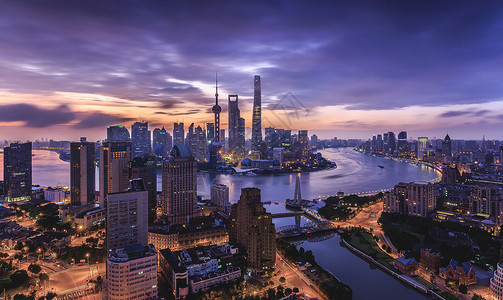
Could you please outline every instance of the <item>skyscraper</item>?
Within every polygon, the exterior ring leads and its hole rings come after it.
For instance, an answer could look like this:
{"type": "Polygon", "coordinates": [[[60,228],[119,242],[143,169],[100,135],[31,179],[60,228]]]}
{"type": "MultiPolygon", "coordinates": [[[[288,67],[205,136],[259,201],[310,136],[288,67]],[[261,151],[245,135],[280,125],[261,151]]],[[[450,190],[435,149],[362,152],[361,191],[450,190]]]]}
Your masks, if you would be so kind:
{"type": "Polygon", "coordinates": [[[184,145],[184,124],[183,122],[181,123],[174,123],[173,136],[173,146],[178,145],[184,145]]]}
{"type": "Polygon", "coordinates": [[[216,76],[215,95],[215,104],[212,108],[212,112],[214,113],[215,117],[215,142],[221,142],[220,139],[220,118],[221,108],[218,103],[218,79],[216,76]]]}
{"type": "Polygon", "coordinates": [[[156,162],[155,157],[151,156],[146,156],[142,157],[137,157],[132,159],[129,166],[129,180],[142,179],[145,189],[148,193],[148,213],[149,221],[155,221],[156,217],[157,197],[157,183],[156,162]]]}
{"type": "Polygon", "coordinates": [[[216,184],[211,187],[211,202],[221,208],[226,207],[224,206],[230,205],[229,198],[229,187],[225,185],[221,184],[216,184]]]}
{"type": "Polygon", "coordinates": [[[133,157],[137,157],[151,154],[151,141],[150,132],[148,129],[148,122],[137,122],[132,125],[131,132],[131,136],[133,147],[133,157]]]}
{"type": "Polygon", "coordinates": [[[4,186],[5,202],[13,202],[30,200],[32,191],[32,145],[31,141],[26,143],[11,143],[9,147],[4,147],[4,186]]]}
{"type": "Polygon", "coordinates": [[[84,205],[95,202],[95,142],[86,142],[86,138],[82,137],[80,142],[72,142],[70,148],[70,177],[71,199],[71,205],[84,205]]]}
{"type": "Polygon", "coordinates": [[[254,101],[253,105],[252,128],[252,152],[260,152],[260,147],[262,140],[261,114],[261,83],[260,76],[256,75],[254,77],[254,101]]]}
{"type": "Polygon", "coordinates": [[[106,195],[109,193],[117,193],[126,191],[129,187],[129,162],[132,157],[132,147],[131,142],[105,142],[100,148],[99,177],[100,203],[101,208],[106,206],[106,195]]]}
{"type": "Polygon", "coordinates": [[[393,155],[395,153],[396,147],[396,140],[394,132],[388,132],[388,147],[387,151],[388,153],[393,155]]]}
{"type": "Polygon", "coordinates": [[[244,155],[244,133],[240,131],[244,130],[244,119],[240,117],[240,111],[238,105],[238,95],[228,95],[228,113],[229,121],[228,126],[229,130],[228,137],[229,147],[229,151],[234,153],[238,155],[244,155]]]}
{"type": "Polygon", "coordinates": [[[210,144],[214,139],[215,133],[215,130],[214,123],[207,123],[206,125],[207,131],[207,135],[206,133],[207,139],[207,140],[210,144]]]}
{"type": "Polygon", "coordinates": [[[424,158],[424,153],[426,149],[428,146],[428,138],[426,137],[418,137],[417,142],[417,159],[419,160],[423,160],[424,158]]]}
{"type": "Polygon", "coordinates": [[[162,212],[172,224],[187,224],[189,218],[195,216],[197,212],[197,169],[196,162],[189,148],[184,145],[175,145],[171,152],[171,157],[163,162],[162,181],[162,212]]]}
{"type": "Polygon", "coordinates": [[[403,131],[398,134],[398,152],[401,156],[402,155],[409,151],[408,150],[407,132],[405,131],[403,131]]]}
{"type": "Polygon", "coordinates": [[[240,199],[237,204],[232,207],[233,212],[230,214],[236,217],[231,226],[231,231],[230,236],[233,240],[231,242],[237,243],[247,249],[247,267],[254,273],[260,273],[269,268],[273,267],[275,263],[276,253],[276,231],[272,219],[271,214],[266,212],[265,208],[261,202],[260,189],[254,188],[242,188],[240,199]]]}
{"type": "Polygon", "coordinates": [[[308,156],[309,140],[308,134],[308,130],[300,130],[298,133],[298,139],[300,143],[301,149],[301,158],[299,158],[303,161],[307,160],[308,156]]]}
{"type": "Polygon", "coordinates": [[[442,142],[442,157],[444,157],[448,159],[452,156],[452,147],[451,140],[448,134],[447,134],[442,142]]]}
{"type": "Polygon", "coordinates": [[[130,141],[130,135],[128,129],[124,126],[119,125],[115,125],[113,126],[108,126],[107,129],[107,141],[110,142],[125,142],[130,141]]]}
{"type": "Polygon", "coordinates": [[[141,179],[131,181],[131,188],[126,192],[108,194],[106,239],[107,247],[107,265],[108,299],[114,300],[133,299],[157,299],[157,252],[152,244],[148,244],[147,209],[147,195],[141,179]]]}
{"type": "Polygon", "coordinates": [[[153,134],[153,140],[154,154],[163,158],[166,158],[170,150],[169,144],[171,144],[171,135],[166,131],[164,127],[161,128],[163,129],[156,128],[154,129],[153,134]]]}
{"type": "Polygon", "coordinates": [[[148,241],[148,194],[141,179],[136,179],[131,181],[131,186],[127,191],[116,193],[109,193],[107,196],[107,224],[106,232],[107,254],[119,249],[131,245],[139,244],[146,245],[148,241]]]}

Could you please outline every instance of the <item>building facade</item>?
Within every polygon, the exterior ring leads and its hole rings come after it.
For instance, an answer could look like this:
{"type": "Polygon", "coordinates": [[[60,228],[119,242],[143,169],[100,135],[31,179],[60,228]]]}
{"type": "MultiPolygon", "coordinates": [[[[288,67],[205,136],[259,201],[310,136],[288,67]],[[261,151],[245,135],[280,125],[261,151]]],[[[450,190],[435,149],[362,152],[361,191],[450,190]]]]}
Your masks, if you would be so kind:
{"type": "Polygon", "coordinates": [[[107,142],[126,142],[130,141],[130,134],[128,130],[125,126],[117,125],[113,126],[108,126],[107,129],[107,142]]]}
{"type": "Polygon", "coordinates": [[[5,202],[9,202],[26,201],[31,199],[32,189],[32,145],[31,141],[26,143],[11,143],[9,147],[4,147],[4,188],[5,202]]]}
{"type": "Polygon", "coordinates": [[[85,138],[81,138],[81,142],[72,142],[70,148],[70,180],[71,202],[72,205],[85,205],[95,202],[95,157],[95,143],[91,142],[87,142],[85,138]]]}
{"type": "Polygon", "coordinates": [[[183,145],[175,145],[171,152],[171,157],[167,160],[163,162],[162,181],[162,212],[168,219],[171,223],[178,224],[188,224],[188,218],[197,215],[197,167],[196,162],[189,148],[183,145]]]}
{"type": "Polygon", "coordinates": [[[503,300],[503,262],[502,264],[501,262],[497,264],[497,268],[494,272],[494,276],[490,280],[490,290],[493,297],[497,300],[503,300]]]}
{"type": "Polygon", "coordinates": [[[151,150],[151,137],[150,132],[148,129],[148,122],[137,122],[132,125],[131,130],[131,137],[133,149],[133,157],[140,157],[146,155],[150,155],[152,151],[151,150]]]}
{"type": "Polygon", "coordinates": [[[108,193],[118,193],[127,191],[130,185],[129,182],[129,163],[132,157],[132,147],[131,142],[105,142],[100,148],[99,177],[100,205],[102,207],[106,207],[106,197],[108,193]]]}
{"type": "Polygon", "coordinates": [[[230,205],[229,198],[229,187],[225,185],[221,184],[216,184],[211,187],[211,202],[221,208],[230,205]]]}
{"type": "Polygon", "coordinates": [[[252,152],[260,152],[260,146],[262,142],[262,138],[261,115],[261,81],[260,76],[256,75],[254,77],[254,100],[253,104],[252,127],[252,152]]]}
{"type": "Polygon", "coordinates": [[[435,208],[435,201],[433,189],[433,184],[424,182],[411,182],[409,183],[399,183],[390,191],[385,193],[383,205],[384,212],[389,212],[405,214],[413,216],[427,217],[435,208]]]}

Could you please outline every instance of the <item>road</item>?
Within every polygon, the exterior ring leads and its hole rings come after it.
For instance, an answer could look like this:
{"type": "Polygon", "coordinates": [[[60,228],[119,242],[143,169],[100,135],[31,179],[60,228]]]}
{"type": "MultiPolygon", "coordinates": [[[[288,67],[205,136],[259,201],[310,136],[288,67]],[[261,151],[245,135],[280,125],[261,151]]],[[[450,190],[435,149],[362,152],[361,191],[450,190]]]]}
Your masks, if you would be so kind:
{"type": "Polygon", "coordinates": [[[300,293],[304,293],[305,296],[312,298],[325,299],[325,297],[321,294],[314,290],[310,285],[314,285],[298,268],[290,263],[285,259],[281,255],[277,250],[276,263],[275,267],[279,277],[285,277],[286,283],[282,286],[290,286],[299,288],[300,293]]]}

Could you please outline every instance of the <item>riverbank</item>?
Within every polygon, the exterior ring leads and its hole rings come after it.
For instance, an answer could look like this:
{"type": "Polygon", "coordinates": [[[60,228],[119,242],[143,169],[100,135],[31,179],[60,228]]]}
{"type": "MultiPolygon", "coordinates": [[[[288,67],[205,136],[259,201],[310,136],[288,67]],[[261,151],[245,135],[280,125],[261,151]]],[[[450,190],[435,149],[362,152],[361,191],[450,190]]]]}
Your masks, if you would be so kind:
{"type": "Polygon", "coordinates": [[[277,243],[277,247],[288,262],[288,263],[293,264],[293,268],[297,268],[302,275],[298,275],[305,278],[315,286],[318,293],[323,295],[327,299],[340,299],[338,300],[352,299],[352,289],[347,285],[343,283],[330,272],[321,267],[316,261],[312,251],[306,251],[301,246],[298,250],[295,245],[289,243],[285,240],[280,239],[277,243]]]}
{"type": "MultiPolygon", "coordinates": [[[[359,249],[348,242],[351,238],[348,236],[341,236],[341,244],[353,253],[369,262],[377,267],[394,278],[400,281],[405,284],[410,286],[419,291],[430,296],[435,299],[445,300],[446,299],[437,293],[437,291],[434,291],[426,287],[411,277],[403,274],[392,266],[389,261],[383,260],[382,255],[375,258],[365,252],[364,253],[365,249],[359,249]]],[[[383,254],[391,259],[393,259],[387,255],[381,250],[379,251],[383,254]]]]}

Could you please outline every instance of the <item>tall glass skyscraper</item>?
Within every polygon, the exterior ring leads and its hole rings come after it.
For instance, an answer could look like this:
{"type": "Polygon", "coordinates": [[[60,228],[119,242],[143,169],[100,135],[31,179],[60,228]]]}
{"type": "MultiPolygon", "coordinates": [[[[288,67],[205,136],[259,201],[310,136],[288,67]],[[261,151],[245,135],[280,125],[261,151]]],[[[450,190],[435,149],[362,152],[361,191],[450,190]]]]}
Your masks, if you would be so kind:
{"type": "Polygon", "coordinates": [[[148,129],[148,122],[137,122],[132,125],[131,132],[131,137],[133,145],[133,156],[138,157],[151,154],[151,141],[150,132],[148,129]]]}
{"type": "Polygon", "coordinates": [[[115,125],[113,126],[108,126],[107,129],[107,141],[110,142],[125,142],[130,141],[130,134],[128,130],[125,126],[119,125],[115,125]]]}
{"type": "Polygon", "coordinates": [[[182,122],[180,123],[174,123],[173,136],[173,146],[180,145],[184,145],[184,123],[182,122]]]}
{"type": "Polygon", "coordinates": [[[81,138],[80,142],[72,142],[70,148],[70,165],[71,205],[86,205],[95,202],[95,142],[86,142],[86,138],[81,138]]]}
{"type": "Polygon", "coordinates": [[[252,128],[252,152],[257,152],[259,151],[262,140],[261,117],[261,83],[260,76],[256,75],[254,77],[254,101],[253,105],[252,128]]]}

